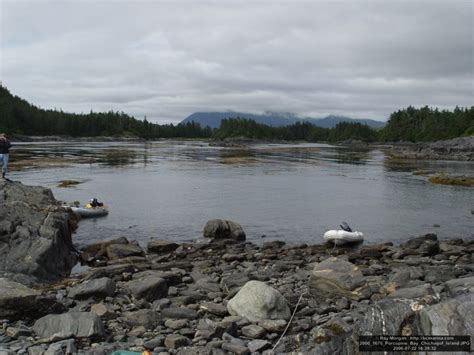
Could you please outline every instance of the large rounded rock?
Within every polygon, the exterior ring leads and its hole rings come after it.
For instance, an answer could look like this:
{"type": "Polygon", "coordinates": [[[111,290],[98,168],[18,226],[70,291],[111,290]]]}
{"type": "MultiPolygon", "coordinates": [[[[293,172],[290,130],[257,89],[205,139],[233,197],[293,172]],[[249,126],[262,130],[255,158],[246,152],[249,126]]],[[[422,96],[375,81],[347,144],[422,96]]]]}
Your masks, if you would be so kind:
{"type": "Polygon", "coordinates": [[[227,309],[231,315],[236,315],[247,318],[250,322],[256,322],[267,319],[283,319],[288,320],[292,314],[285,299],[278,291],[267,285],[263,282],[257,281],[248,281],[241,289],[227,304],[227,309]]]}
{"type": "Polygon", "coordinates": [[[22,274],[40,281],[52,281],[68,276],[76,260],[74,256],[71,237],[71,229],[72,217],[67,213],[61,210],[49,189],[27,186],[14,182],[0,181],[0,273],[11,274],[22,274]]]}
{"type": "Polygon", "coordinates": [[[233,239],[239,241],[245,241],[246,237],[245,233],[240,225],[236,223],[231,221],[218,219],[214,219],[207,222],[204,228],[203,234],[205,238],[218,239],[233,239]]]}

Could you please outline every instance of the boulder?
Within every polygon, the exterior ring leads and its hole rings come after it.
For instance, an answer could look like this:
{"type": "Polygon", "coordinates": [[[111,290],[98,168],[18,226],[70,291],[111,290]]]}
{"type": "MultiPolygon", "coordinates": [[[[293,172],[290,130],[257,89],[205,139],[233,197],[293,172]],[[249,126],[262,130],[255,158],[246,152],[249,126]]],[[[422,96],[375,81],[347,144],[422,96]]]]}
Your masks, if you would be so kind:
{"type": "Polygon", "coordinates": [[[19,319],[26,320],[35,319],[46,314],[55,313],[60,313],[64,311],[64,306],[53,299],[42,297],[40,292],[13,281],[4,278],[0,278],[0,319],[6,319],[15,320],[19,319]]]}
{"type": "Polygon", "coordinates": [[[69,290],[69,297],[77,299],[100,298],[110,297],[114,295],[116,286],[114,281],[109,278],[105,277],[103,278],[95,279],[86,281],[80,284],[76,285],[69,290]]]}
{"type": "Polygon", "coordinates": [[[416,328],[416,333],[422,335],[468,335],[472,337],[474,333],[474,293],[462,294],[454,298],[429,307],[423,308],[420,312],[415,324],[416,328]]]}
{"type": "Polygon", "coordinates": [[[19,274],[28,275],[34,281],[54,281],[68,276],[76,261],[71,238],[71,233],[74,216],[61,209],[50,190],[40,187],[27,186],[20,183],[0,180],[0,275],[19,274]]]}
{"type": "Polygon", "coordinates": [[[407,254],[416,254],[426,256],[431,256],[436,254],[440,251],[439,247],[439,243],[436,234],[427,234],[420,237],[413,238],[401,244],[400,247],[403,250],[402,253],[407,254]]]}
{"type": "Polygon", "coordinates": [[[165,339],[164,343],[167,349],[177,349],[191,344],[191,343],[190,339],[182,335],[178,334],[169,334],[165,339]]]}
{"type": "Polygon", "coordinates": [[[125,288],[128,289],[135,299],[144,299],[150,302],[152,302],[156,300],[167,296],[168,292],[168,287],[166,282],[163,278],[157,277],[149,277],[130,281],[125,284],[125,288]]]}
{"type": "Polygon", "coordinates": [[[34,324],[33,328],[36,334],[42,339],[48,339],[53,338],[60,339],[64,339],[72,337],[98,339],[103,337],[105,333],[103,325],[99,317],[95,314],[87,312],[72,312],[56,315],[48,315],[37,320],[34,324]]]}
{"type": "Polygon", "coordinates": [[[402,335],[403,325],[408,325],[409,321],[413,319],[415,311],[410,303],[403,300],[387,299],[378,302],[369,308],[359,325],[358,331],[359,335],[381,335],[386,334],[396,336],[402,335]]]}
{"type": "Polygon", "coordinates": [[[245,233],[240,225],[236,223],[231,221],[218,219],[214,219],[207,222],[204,228],[203,234],[205,238],[218,239],[231,239],[239,241],[245,241],[246,237],[245,233]]]}
{"type": "Polygon", "coordinates": [[[257,322],[266,319],[283,319],[288,320],[291,315],[288,305],[284,297],[276,290],[262,282],[258,281],[249,281],[239,291],[227,304],[227,309],[231,315],[237,315],[246,318],[252,322],[257,322]]]}
{"type": "Polygon", "coordinates": [[[312,273],[308,282],[308,286],[311,293],[314,297],[321,298],[327,298],[339,296],[357,300],[362,296],[358,292],[354,292],[355,289],[365,284],[365,279],[359,268],[355,265],[345,260],[335,257],[330,257],[314,266],[312,273]]]}
{"type": "Polygon", "coordinates": [[[107,246],[106,251],[108,259],[113,260],[118,259],[122,259],[127,257],[136,256],[144,256],[144,251],[140,246],[133,244],[112,244],[107,246]]]}
{"type": "Polygon", "coordinates": [[[161,315],[162,313],[163,318],[170,319],[186,319],[191,320],[196,319],[198,318],[198,314],[197,312],[193,310],[188,308],[175,307],[171,307],[169,308],[165,308],[161,310],[161,315]]]}
{"type": "Polygon", "coordinates": [[[445,284],[448,291],[451,296],[455,296],[466,293],[473,293],[474,295],[474,276],[470,276],[472,277],[467,277],[449,280],[445,284]]]}
{"type": "Polygon", "coordinates": [[[118,238],[91,244],[85,246],[81,248],[81,251],[94,256],[98,257],[106,255],[106,249],[109,245],[116,244],[120,244],[125,245],[130,243],[126,237],[118,237],[118,238]]]}
{"type": "Polygon", "coordinates": [[[148,243],[147,247],[147,251],[150,253],[167,253],[171,252],[175,250],[180,246],[176,243],[163,240],[152,240],[148,243]]]}

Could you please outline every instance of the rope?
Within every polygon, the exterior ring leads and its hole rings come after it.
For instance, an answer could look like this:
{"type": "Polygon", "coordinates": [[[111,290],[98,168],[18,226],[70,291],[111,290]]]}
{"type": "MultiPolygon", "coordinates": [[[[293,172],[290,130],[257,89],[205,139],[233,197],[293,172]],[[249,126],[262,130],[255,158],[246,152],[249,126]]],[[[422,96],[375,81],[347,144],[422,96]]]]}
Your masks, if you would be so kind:
{"type": "Polygon", "coordinates": [[[298,301],[296,305],[289,321],[288,322],[284,331],[273,348],[272,349],[272,353],[273,353],[279,344],[282,339],[285,335],[294,317],[300,303],[302,298],[305,293],[304,291],[300,296],[298,301]]]}

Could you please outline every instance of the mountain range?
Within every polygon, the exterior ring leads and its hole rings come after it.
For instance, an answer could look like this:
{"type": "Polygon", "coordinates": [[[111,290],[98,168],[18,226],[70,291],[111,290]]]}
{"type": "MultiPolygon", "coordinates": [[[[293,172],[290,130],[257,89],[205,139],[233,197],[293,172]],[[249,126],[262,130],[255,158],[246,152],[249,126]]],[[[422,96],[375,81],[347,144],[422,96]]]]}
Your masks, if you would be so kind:
{"type": "Polygon", "coordinates": [[[317,126],[325,128],[331,128],[335,127],[337,123],[344,122],[362,123],[374,128],[382,128],[385,124],[385,122],[369,119],[358,119],[341,116],[331,115],[321,118],[306,118],[300,117],[291,113],[284,113],[266,112],[262,114],[255,114],[231,111],[224,112],[195,112],[184,119],[181,123],[195,122],[200,124],[203,127],[208,126],[212,128],[219,128],[221,120],[228,118],[234,118],[238,117],[242,118],[251,119],[259,123],[277,127],[290,125],[299,122],[309,122],[317,126]]]}

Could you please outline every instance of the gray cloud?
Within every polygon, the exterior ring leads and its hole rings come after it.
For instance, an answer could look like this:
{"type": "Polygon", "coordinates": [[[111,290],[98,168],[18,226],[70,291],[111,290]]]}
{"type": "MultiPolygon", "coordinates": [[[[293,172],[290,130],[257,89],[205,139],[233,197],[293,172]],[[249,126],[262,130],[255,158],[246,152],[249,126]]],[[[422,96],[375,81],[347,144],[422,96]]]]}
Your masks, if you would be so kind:
{"type": "Polygon", "coordinates": [[[473,6],[471,1],[353,1],[273,2],[221,1],[217,2],[153,1],[18,1],[0,0],[0,73],[2,82],[14,93],[42,107],[78,112],[116,110],[157,121],[176,122],[195,111],[226,110],[261,112],[266,110],[292,112],[305,116],[320,117],[329,114],[385,119],[395,110],[410,105],[429,105],[448,108],[473,104],[473,6]]]}

